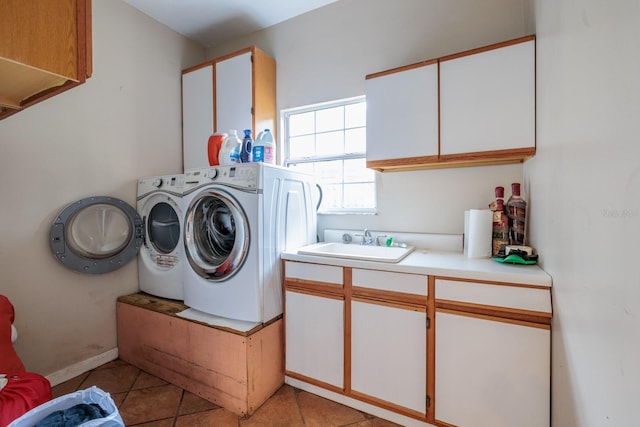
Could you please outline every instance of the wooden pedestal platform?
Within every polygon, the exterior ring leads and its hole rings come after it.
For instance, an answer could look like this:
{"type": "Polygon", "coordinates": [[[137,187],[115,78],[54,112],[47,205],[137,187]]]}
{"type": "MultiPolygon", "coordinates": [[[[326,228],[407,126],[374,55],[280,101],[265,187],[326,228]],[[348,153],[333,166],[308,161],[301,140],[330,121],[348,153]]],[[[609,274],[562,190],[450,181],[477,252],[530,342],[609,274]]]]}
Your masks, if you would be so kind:
{"type": "Polygon", "coordinates": [[[217,327],[176,316],[176,313],[189,308],[181,303],[156,297],[141,293],[119,297],[117,305],[117,325],[119,358],[147,372],[198,395],[239,415],[252,415],[284,382],[282,317],[244,333],[230,329],[217,327]]]}

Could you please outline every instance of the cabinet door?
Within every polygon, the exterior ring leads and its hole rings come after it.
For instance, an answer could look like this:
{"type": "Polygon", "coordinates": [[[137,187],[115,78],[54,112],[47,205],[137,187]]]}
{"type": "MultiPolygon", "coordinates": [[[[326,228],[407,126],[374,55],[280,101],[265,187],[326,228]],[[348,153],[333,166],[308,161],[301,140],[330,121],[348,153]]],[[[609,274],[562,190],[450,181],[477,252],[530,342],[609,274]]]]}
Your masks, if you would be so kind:
{"type": "Polygon", "coordinates": [[[344,301],[338,297],[333,298],[290,291],[285,291],[286,303],[285,324],[286,336],[286,371],[299,374],[343,389],[344,378],[344,301]]]}
{"type": "Polygon", "coordinates": [[[435,408],[435,418],[440,421],[462,427],[470,426],[475,427],[533,427],[550,426],[550,331],[534,324],[514,323],[492,319],[438,311],[436,315],[435,408]]]}
{"type": "Polygon", "coordinates": [[[209,166],[207,151],[208,138],[213,132],[213,65],[209,65],[184,74],[182,80],[183,114],[183,153],[184,169],[203,168],[209,166]]]}
{"type": "Polygon", "coordinates": [[[437,63],[431,64],[366,79],[367,115],[367,161],[409,158],[438,155],[438,70],[437,63]]]}
{"type": "MultiPolygon", "coordinates": [[[[251,53],[248,52],[217,62],[215,72],[216,76],[215,83],[215,89],[216,131],[228,133],[229,129],[236,129],[240,138],[243,139],[243,129],[253,129],[252,102],[252,68],[251,53]]],[[[251,134],[254,140],[256,135],[251,134]]]]}
{"type": "Polygon", "coordinates": [[[440,65],[440,154],[443,155],[535,147],[535,65],[534,40],[442,61],[440,65]]]}
{"type": "Polygon", "coordinates": [[[414,411],[422,415],[426,413],[426,312],[399,305],[390,306],[358,300],[352,302],[351,337],[351,387],[353,391],[414,411]]]}

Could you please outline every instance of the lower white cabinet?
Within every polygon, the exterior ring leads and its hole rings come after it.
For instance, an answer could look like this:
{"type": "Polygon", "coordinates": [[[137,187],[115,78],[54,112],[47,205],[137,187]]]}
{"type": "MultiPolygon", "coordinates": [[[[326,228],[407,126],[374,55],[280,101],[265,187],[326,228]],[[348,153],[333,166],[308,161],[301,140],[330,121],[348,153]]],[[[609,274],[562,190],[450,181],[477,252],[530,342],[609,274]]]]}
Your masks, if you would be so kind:
{"type": "Polygon", "coordinates": [[[426,413],[426,310],[399,304],[389,304],[353,299],[351,306],[351,390],[416,412],[423,415],[426,413]]]}
{"type": "Polygon", "coordinates": [[[298,374],[340,388],[344,388],[344,301],[335,297],[327,297],[292,291],[286,291],[285,295],[286,313],[286,371],[298,374]]]}
{"type": "Polygon", "coordinates": [[[436,310],[435,383],[435,420],[461,427],[532,427],[549,426],[550,420],[550,330],[541,325],[455,312],[436,310]]]}
{"type": "Polygon", "coordinates": [[[285,284],[286,375],[296,386],[311,392],[323,391],[321,395],[366,411],[373,407],[382,411],[381,416],[403,425],[421,426],[432,425],[463,427],[545,427],[550,426],[550,328],[552,313],[550,288],[543,285],[548,276],[536,267],[527,271],[540,279],[540,285],[451,277],[429,276],[422,274],[286,261],[285,268],[285,284]]]}

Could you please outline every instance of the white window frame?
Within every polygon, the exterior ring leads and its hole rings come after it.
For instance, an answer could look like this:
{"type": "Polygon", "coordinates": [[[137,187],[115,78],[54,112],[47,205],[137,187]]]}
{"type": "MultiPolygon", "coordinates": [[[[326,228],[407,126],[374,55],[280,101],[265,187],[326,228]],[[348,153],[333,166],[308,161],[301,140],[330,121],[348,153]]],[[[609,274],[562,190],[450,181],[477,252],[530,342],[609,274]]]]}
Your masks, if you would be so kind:
{"type": "MultiPolygon", "coordinates": [[[[327,156],[312,156],[300,159],[290,160],[289,131],[288,120],[291,115],[335,107],[345,106],[362,102],[367,100],[365,96],[356,97],[321,103],[295,108],[281,110],[281,127],[283,138],[283,166],[288,168],[290,164],[313,163],[324,161],[359,159],[366,159],[366,151],[355,153],[348,153],[339,155],[327,156]]],[[[374,174],[373,185],[374,183],[374,206],[371,208],[346,208],[322,209],[318,211],[318,214],[377,214],[377,197],[378,175],[374,174]]],[[[344,187],[344,180],[342,183],[344,187]]]]}

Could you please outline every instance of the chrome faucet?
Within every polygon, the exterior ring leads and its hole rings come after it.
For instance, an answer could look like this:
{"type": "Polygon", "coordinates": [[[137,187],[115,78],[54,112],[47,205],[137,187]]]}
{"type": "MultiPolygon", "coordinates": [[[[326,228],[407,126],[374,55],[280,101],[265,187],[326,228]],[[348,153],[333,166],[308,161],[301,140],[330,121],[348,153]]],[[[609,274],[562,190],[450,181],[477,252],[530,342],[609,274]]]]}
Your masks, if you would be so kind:
{"type": "Polygon", "coordinates": [[[361,245],[374,245],[375,241],[370,231],[366,228],[364,230],[364,234],[358,234],[356,235],[362,237],[361,245]]]}

